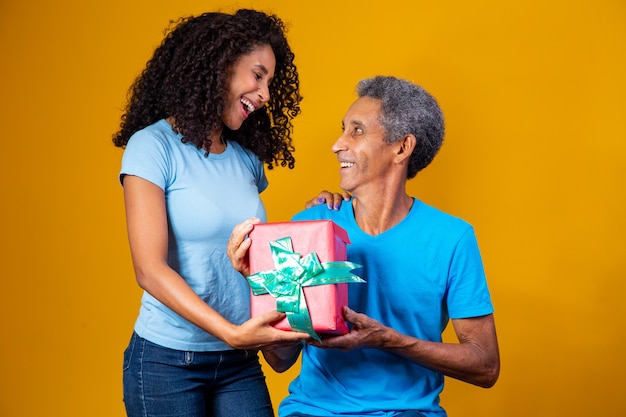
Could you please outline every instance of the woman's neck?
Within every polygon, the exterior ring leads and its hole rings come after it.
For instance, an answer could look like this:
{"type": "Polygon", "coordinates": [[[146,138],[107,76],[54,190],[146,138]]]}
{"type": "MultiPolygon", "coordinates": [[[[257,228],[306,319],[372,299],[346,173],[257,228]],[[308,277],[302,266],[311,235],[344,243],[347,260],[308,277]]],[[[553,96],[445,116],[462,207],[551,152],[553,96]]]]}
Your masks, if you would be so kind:
{"type": "MultiPolygon", "coordinates": [[[[211,144],[208,150],[204,145],[202,149],[211,153],[215,154],[219,154],[223,153],[226,149],[227,145],[225,140],[222,135],[223,131],[223,126],[211,132],[209,137],[211,144]]],[[[176,122],[175,118],[170,116],[165,119],[176,131],[176,122]]]]}

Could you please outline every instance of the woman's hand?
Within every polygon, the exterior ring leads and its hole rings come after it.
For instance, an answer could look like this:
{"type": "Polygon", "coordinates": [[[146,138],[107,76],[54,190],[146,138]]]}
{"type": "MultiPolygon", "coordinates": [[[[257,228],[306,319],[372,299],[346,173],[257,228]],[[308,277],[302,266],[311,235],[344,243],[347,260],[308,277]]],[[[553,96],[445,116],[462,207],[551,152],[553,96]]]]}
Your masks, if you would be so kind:
{"type": "Polygon", "coordinates": [[[228,242],[227,245],[227,254],[234,268],[244,276],[244,277],[249,275],[249,263],[248,250],[251,244],[251,240],[246,238],[248,234],[252,231],[254,225],[260,223],[260,219],[255,217],[238,224],[234,227],[228,242]]]}
{"type": "Polygon", "coordinates": [[[342,202],[350,201],[351,196],[348,192],[344,191],[340,193],[332,193],[323,189],[317,196],[310,200],[305,203],[305,208],[309,208],[321,204],[326,203],[328,209],[334,210],[338,210],[341,206],[342,202]]]}
{"type": "Polygon", "coordinates": [[[251,318],[242,324],[234,327],[230,335],[226,336],[224,341],[233,348],[240,349],[256,349],[271,348],[292,345],[301,341],[311,339],[307,333],[281,330],[274,328],[271,324],[277,322],[285,317],[285,313],[275,311],[271,311],[251,318]]]}

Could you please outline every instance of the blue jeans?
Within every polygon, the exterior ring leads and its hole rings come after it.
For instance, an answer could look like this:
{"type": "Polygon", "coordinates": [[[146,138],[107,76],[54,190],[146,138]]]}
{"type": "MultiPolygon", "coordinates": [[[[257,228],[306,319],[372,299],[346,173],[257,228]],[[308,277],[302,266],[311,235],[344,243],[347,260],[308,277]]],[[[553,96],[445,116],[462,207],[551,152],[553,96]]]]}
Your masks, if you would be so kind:
{"type": "Polygon", "coordinates": [[[257,351],[238,350],[211,352],[187,352],[165,348],[144,339],[134,333],[124,354],[123,373],[124,399],[127,415],[131,417],[242,417],[274,417],[273,410],[268,391],[258,358],[257,351]]]}

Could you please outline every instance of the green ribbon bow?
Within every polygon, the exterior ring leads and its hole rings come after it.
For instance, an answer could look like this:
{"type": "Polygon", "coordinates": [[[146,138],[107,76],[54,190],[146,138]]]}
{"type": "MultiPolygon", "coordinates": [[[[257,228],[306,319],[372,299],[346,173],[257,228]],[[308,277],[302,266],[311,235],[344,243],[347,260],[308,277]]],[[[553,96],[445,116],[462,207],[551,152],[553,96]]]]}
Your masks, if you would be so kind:
{"type": "Polygon", "coordinates": [[[247,277],[250,286],[254,295],[269,294],[276,298],[277,310],[285,313],[292,329],[308,333],[311,337],[319,341],[321,340],[314,330],[304,295],[303,287],[308,286],[354,282],[366,282],[349,271],[361,267],[361,265],[345,261],[330,262],[320,263],[316,253],[312,252],[301,258],[299,253],[294,253],[290,236],[270,242],[270,246],[276,270],[258,272],[247,277]]]}

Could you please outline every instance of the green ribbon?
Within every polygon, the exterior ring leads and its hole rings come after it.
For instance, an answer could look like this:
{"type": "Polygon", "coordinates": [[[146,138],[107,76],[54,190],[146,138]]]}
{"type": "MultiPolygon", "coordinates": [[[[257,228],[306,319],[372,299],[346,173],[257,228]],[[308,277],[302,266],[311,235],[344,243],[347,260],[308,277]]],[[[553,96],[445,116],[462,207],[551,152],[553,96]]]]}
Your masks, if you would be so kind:
{"type": "Polygon", "coordinates": [[[276,298],[277,311],[285,312],[290,325],[293,330],[305,332],[315,339],[320,341],[319,335],[314,331],[302,287],[353,282],[364,283],[363,279],[349,272],[362,266],[361,265],[345,261],[341,261],[320,263],[316,253],[312,252],[301,258],[299,253],[294,253],[290,236],[270,241],[271,252],[276,269],[258,272],[247,277],[250,286],[254,295],[269,294],[276,298]]]}

